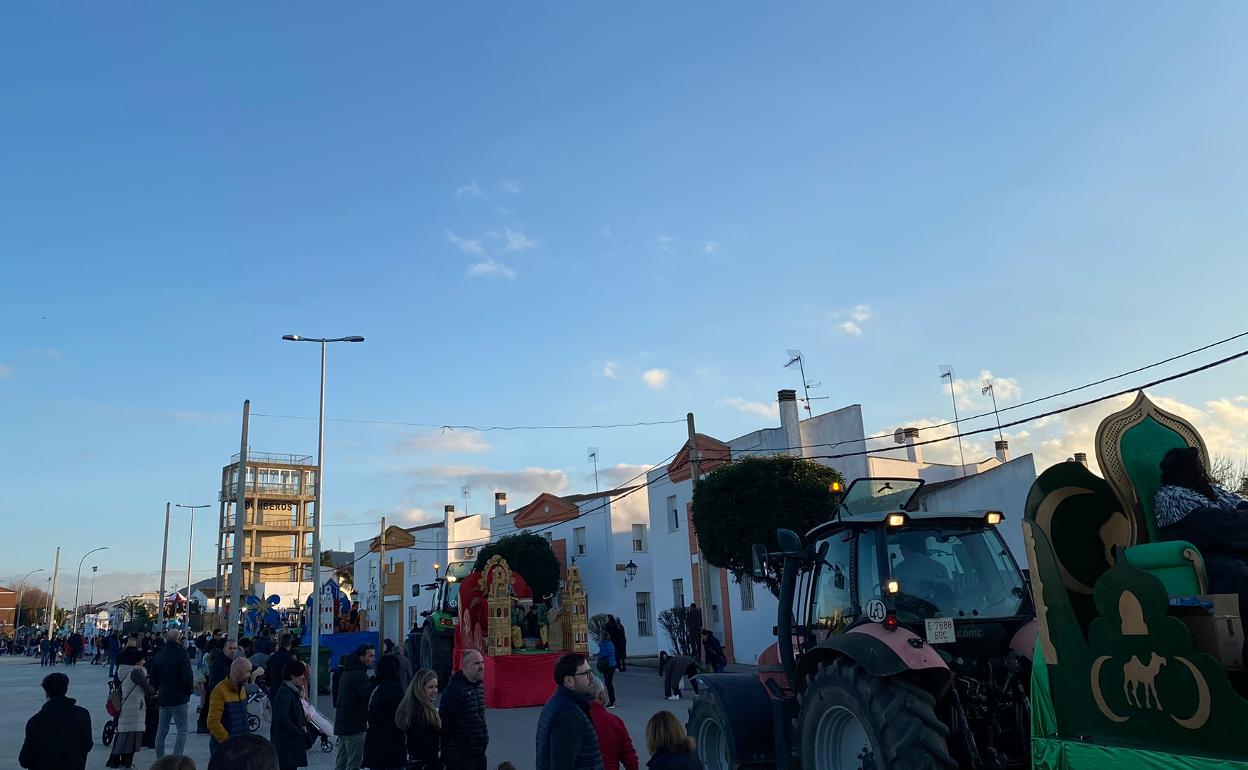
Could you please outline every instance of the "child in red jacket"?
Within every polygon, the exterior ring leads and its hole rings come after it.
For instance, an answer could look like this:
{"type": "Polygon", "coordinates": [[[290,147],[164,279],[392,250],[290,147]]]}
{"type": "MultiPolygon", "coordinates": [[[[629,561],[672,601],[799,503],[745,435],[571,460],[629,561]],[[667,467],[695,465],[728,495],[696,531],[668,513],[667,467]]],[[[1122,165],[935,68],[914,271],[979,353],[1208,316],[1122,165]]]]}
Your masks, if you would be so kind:
{"type": "Polygon", "coordinates": [[[589,715],[598,739],[604,770],[619,770],[621,765],[627,770],[638,770],[638,758],[627,729],[622,719],[606,709],[606,693],[603,681],[594,676],[594,692],[590,699],[590,708],[589,715]]]}

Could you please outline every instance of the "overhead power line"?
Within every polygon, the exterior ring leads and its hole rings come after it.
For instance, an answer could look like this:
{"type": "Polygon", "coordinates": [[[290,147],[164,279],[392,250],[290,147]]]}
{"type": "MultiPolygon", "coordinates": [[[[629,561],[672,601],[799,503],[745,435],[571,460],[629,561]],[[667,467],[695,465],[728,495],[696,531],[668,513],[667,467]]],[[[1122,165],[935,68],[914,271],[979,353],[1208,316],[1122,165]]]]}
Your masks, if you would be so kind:
{"type": "MultiPolygon", "coordinates": [[[[460,430],[481,432],[504,431],[571,430],[589,430],[655,426],[660,425],[683,424],[685,419],[650,421],[641,421],[625,423],[573,425],[526,425],[504,426],[480,426],[461,424],[442,424],[345,418],[327,418],[326,421],[349,423],[426,428],[440,430],[460,430]]],[[[252,412],[252,416],[278,419],[317,420],[317,416],[282,415],[252,412]]]]}

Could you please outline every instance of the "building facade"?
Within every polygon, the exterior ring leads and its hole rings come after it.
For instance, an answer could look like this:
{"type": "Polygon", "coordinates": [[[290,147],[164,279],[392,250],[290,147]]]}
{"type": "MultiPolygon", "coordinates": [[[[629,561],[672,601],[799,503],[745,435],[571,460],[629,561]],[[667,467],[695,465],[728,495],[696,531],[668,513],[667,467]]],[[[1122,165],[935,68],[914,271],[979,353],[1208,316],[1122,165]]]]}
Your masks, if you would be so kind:
{"type": "Polygon", "coordinates": [[[17,593],[14,589],[0,586],[0,635],[12,635],[16,630],[16,613],[17,593]]]}
{"type": "Polygon", "coordinates": [[[317,468],[311,456],[267,453],[248,453],[246,468],[242,543],[236,543],[236,518],[239,508],[237,499],[239,456],[235,455],[231,464],[224,467],[221,474],[217,570],[212,610],[221,612],[232,591],[232,567],[235,547],[242,549],[241,596],[279,594],[282,607],[297,606],[311,591],[312,539],[317,468]]]}

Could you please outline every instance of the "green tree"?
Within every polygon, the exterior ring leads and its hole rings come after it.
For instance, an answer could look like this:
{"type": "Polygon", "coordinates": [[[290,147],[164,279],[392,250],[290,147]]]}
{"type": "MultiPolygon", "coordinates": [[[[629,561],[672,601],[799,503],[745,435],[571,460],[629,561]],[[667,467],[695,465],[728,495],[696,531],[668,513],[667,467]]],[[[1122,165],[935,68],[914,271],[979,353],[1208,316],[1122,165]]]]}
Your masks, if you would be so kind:
{"type": "MultiPolygon", "coordinates": [[[[784,527],[803,535],[817,524],[827,521],[833,510],[833,501],[829,486],[835,481],[844,482],[841,472],[810,460],[780,455],[766,458],[751,457],[720,466],[696,485],[693,504],[693,522],[703,556],[712,565],[731,571],[738,580],[752,580],[752,544],[763,543],[771,552],[778,549],[776,530],[784,527]]],[[[779,573],[770,570],[760,581],[776,596],[779,592],[779,573]]]]}
{"type": "Polygon", "coordinates": [[[479,572],[493,555],[501,555],[510,567],[521,575],[533,591],[534,599],[539,601],[555,593],[559,589],[560,565],[549,543],[544,537],[527,531],[505,536],[481,549],[473,569],[479,572]]]}
{"type": "Polygon", "coordinates": [[[124,600],[119,604],[120,608],[125,612],[126,620],[136,620],[136,614],[144,607],[144,602],[140,599],[132,597],[124,600]]]}

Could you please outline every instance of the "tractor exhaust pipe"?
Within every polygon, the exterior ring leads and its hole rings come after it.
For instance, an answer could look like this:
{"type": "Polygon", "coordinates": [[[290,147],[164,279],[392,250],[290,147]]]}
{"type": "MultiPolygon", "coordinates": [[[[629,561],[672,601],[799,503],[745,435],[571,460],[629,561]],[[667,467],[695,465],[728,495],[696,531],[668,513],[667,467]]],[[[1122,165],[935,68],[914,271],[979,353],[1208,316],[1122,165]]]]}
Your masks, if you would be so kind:
{"type": "Polygon", "coordinates": [[[778,636],[778,650],[782,666],[792,689],[797,690],[796,673],[796,664],[792,639],[793,633],[793,604],[800,561],[803,557],[800,538],[796,533],[790,530],[780,529],[777,533],[783,560],[779,599],[778,636]]]}

